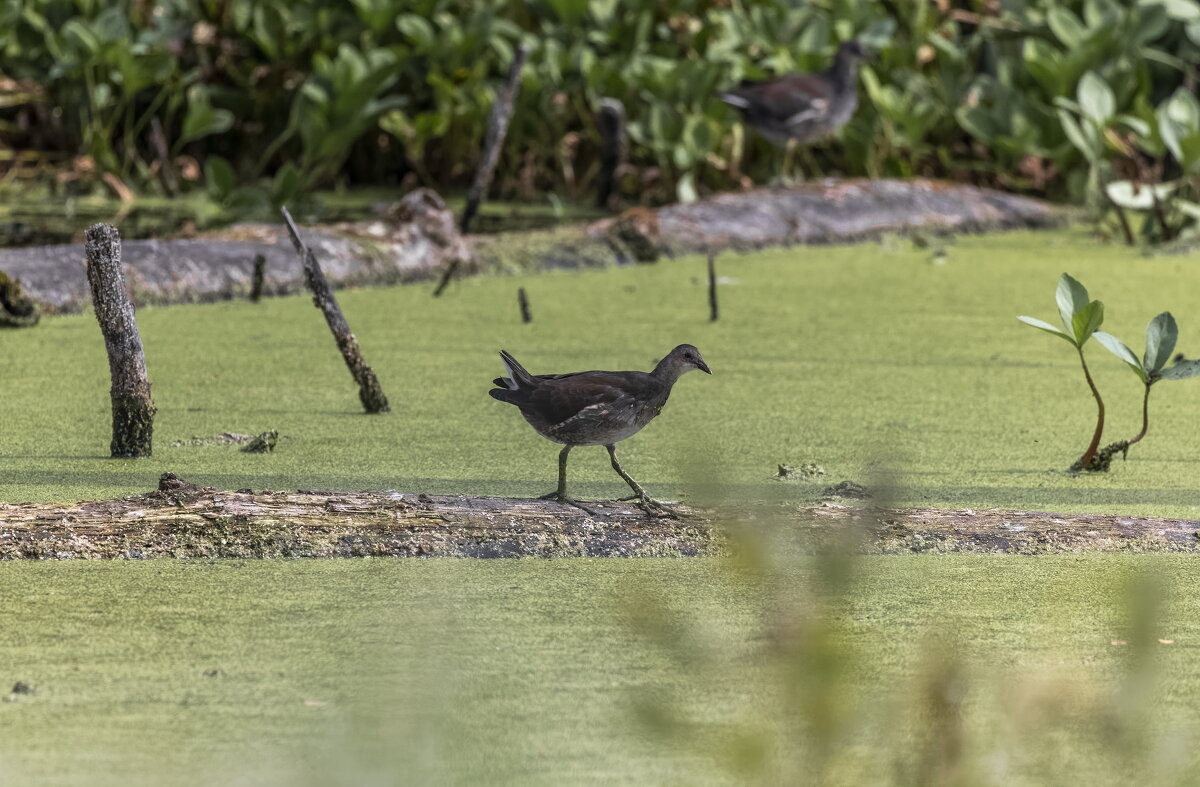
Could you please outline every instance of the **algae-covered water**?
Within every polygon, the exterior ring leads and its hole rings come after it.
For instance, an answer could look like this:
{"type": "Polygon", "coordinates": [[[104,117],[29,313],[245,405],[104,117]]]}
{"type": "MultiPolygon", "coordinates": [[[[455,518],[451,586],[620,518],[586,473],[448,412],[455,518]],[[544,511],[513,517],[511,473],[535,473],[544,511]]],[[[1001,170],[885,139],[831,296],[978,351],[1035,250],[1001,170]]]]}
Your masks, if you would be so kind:
{"type": "MultiPolygon", "coordinates": [[[[1163,382],[1154,388],[1150,435],[1108,474],[1072,478],[1063,472],[1085,449],[1094,425],[1094,406],[1069,345],[1018,323],[1018,313],[1055,320],[1054,286],[1067,270],[1107,304],[1105,328],[1140,350],[1146,321],[1166,309],[1180,321],[1180,352],[1200,353],[1200,289],[1190,286],[1198,257],[1150,257],[1073,232],[962,237],[940,252],[901,240],[845,247],[807,247],[719,257],[721,320],[709,324],[703,259],[686,258],[627,268],[466,279],[435,300],[426,285],[344,291],[338,297],[394,408],[392,415],[367,417],[319,313],[305,297],[143,309],[138,314],[158,411],[152,460],[109,461],[108,371],[101,337],[92,315],[46,318],[37,328],[3,333],[4,374],[0,399],[0,501],[69,501],[147,491],[163,471],[222,488],[394,489],[435,493],[534,495],[553,488],[557,447],[533,434],[514,408],[487,397],[490,380],[502,370],[496,350],[508,348],[534,372],[649,367],[680,341],[697,344],[716,374],[683,377],[661,417],[620,447],[626,469],[661,497],[803,500],[844,479],[884,487],[899,504],[1199,516],[1194,422],[1200,382],[1163,382]],[[188,441],[225,432],[256,433],[272,428],[286,436],[271,456],[188,441]],[[777,465],[819,464],[827,474],[807,481],[775,482],[777,465]],[[534,322],[522,325],[515,297],[519,285],[528,291],[534,322]]],[[[1141,383],[1094,341],[1087,350],[1110,414],[1106,441],[1131,437],[1139,428],[1141,383]]],[[[575,450],[571,458],[572,491],[583,497],[614,495],[624,489],[600,448],[575,450]]]]}
{"type": "Polygon", "coordinates": [[[1195,784],[1200,700],[1198,569],[1190,557],[1092,555],[1031,558],[992,556],[866,558],[847,567],[797,560],[748,571],[714,559],[431,561],[422,560],[18,563],[0,569],[0,691],[20,680],[34,690],[0,702],[0,783],[16,785],[244,785],[883,784],[1195,784]],[[1131,576],[1154,576],[1166,596],[1161,607],[1127,600],[1131,576]]]}
{"type": "MultiPolygon", "coordinates": [[[[25,785],[704,784],[1195,784],[1199,697],[1197,567],[1189,557],[1124,555],[805,558],[747,547],[733,560],[23,562],[0,565],[0,783],[25,785]]],[[[1200,382],[1156,385],[1150,436],[1109,474],[1075,478],[1062,473],[1091,437],[1092,403],[1067,345],[1017,323],[1015,314],[1054,318],[1053,285],[1066,269],[1108,304],[1106,328],[1137,349],[1146,320],[1167,308],[1180,320],[1182,352],[1200,347],[1200,291],[1188,285],[1196,258],[1150,258],[1070,232],[961,238],[941,254],[904,242],[720,256],[722,320],[709,324],[703,259],[689,258],[630,268],[463,280],[437,300],[422,286],[340,292],[345,311],[394,406],[391,416],[365,416],[320,316],[305,297],[139,310],[158,413],[152,460],[108,460],[108,362],[92,315],[49,318],[33,329],[1,333],[0,501],[68,501],[148,491],[162,471],[223,488],[383,489],[530,496],[553,486],[556,447],[534,435],[515,410],[485,395],[504,346],[536,372],[647,367],[677,342],[698,344],[716,374],[685,376],[659,420],[621,446],[626,468],[659,496],[801,503],[843,478],[866,483],[902,504],[1196,516],[1194,419],[1200,382]],[[273,429],[285,435],[274,455],[252,455],[190,438],[273,429]],[[827,475],[804,481],[772,481],[778,464],[821,464],[827,475]],[[516,287],[528,290],[535,322],[520,324],[516,287]]],[[[1138,429],[1139,382],[1096,345],[1087,351],[1110,411],[1110,440],[1138,429]]],[[[573,490],[582,498],[623,492],[600,448],[572,453],[573,490]]]]}

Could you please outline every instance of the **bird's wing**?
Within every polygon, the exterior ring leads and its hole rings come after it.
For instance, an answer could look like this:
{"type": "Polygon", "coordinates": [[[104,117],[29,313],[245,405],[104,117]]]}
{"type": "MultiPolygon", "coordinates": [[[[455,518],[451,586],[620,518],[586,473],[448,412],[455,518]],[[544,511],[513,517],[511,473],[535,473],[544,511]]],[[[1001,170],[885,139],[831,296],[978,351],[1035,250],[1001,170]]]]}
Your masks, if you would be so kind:
{"type": "Polygon", "coordinates": [[[626,373],[585,372],[544,378],[534,391],[530,392],[526,399],[527,405],[547,423],[561,425],[569,421],[594,417],[603,417],[626,410],[636,409],[641,398],[639,394],[645,382],[626,373]]]}
{"type": "Polygon", "coordinates": [[[724,100],[745,111],[787,125],[801,124],[823,116],[828,110],[832,97],[830,84],[814,75],[806,74],[793,74],[756,82],[743,82],[739,87],[723,96],[724,100]]]}

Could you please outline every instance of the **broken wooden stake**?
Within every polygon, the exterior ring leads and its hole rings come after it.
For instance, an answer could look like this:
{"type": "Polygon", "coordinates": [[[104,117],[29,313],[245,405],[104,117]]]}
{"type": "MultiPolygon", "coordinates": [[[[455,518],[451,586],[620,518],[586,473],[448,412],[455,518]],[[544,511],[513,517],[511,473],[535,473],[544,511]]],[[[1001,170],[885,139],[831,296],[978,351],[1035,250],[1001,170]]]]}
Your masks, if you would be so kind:
{"type": "Polygon", "coordinates": [[[258,302],[262,295],[264,280],[266,257],[261,253],[255,255],[254,262],[250,298],[251,302],[258,302]]]}
{"type": "Polygon", "coordinates": [[[282,207],[281,212],[295,248],[303,261],[306,282],[313,293],[314,304],[321,310],[349,369],[359,388],[360,399],[367,413],[372,414],[390,412],[390,407],[374,373],[364,360],[356,340],[312,251],[304,245],[294,222],[286,207],[282,207]]]}
{"type": "Polygon", "coordinates": [[[715,253],[709,252],[707,262],[708,279],[710,314],[710,322],[716,322],[719,318],[719,311],[717,287],[718,285],[715,269],[715,253]]]}
{"type": "Polygon", "coordinates": [[[617,184],[619,168],[623,162],[626,148],[625,111],[623,103],[615,98],[601,99],[596,121],[601,140],[600,165],[597,181],[597,207],[607,209],[617,184]]]}
{"type": "Polygon", "coordinates": [[[458,267],[460,262],[460,258],[456,257],[447,264],[438,283],[433,292],[433,297],[439,297],[448,285],[458,267]]]}
{"type": "Polygon", "coordinates": [[[526,324],[532,322],[532,317],[529,308],[528,298],[524,287],[520,287],[518,290],[518,300],[522,318],[522,322],[526,324]]]}
{"type": "Polygon", "coordinates": [[[137,458],[152,456],[153,419],[156,411],[148,381],[143,348],[135,318],[133,305],[126,290],[121,261],[120,237],[116,227],[98,222],[85,232],[86,271],[97,319],[103,334],[109,361],[111,380],[112,427],[111,456],[115,458],[137,458]]]}
{"type": "Polygon", "coordinates": [[[498,93],[489,115],[482,159],[468,194],[468,199],[460,224],[461,232],[466,233],[483,200],[490,185],[508,129],[516,97],[520,88],[519,77],[528,53],[527,48],[523,44],[515,50],[504,87],[498,93]]]}

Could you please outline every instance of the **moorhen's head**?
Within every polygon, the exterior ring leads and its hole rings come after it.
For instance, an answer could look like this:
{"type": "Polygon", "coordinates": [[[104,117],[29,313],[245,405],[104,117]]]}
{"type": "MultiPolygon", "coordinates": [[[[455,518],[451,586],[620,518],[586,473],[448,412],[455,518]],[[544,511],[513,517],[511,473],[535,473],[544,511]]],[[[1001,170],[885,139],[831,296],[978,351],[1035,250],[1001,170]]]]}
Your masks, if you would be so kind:
{"type": "Polygon", "coordinates": [[[658,365],[655,371],[667,374],[674,379],[693,369],[698,369],[708,374],[712,374],[697,348],[689,344],[682,344],[673,349],[658,365]]]}
{"type": "Polygon", "coordinates": [[[868,61],[874,58],[871,53],[861,43],[856,40],[848,40],[839,45],[837,55],[837,59],[852,62],[864,60],[868,61]]]}

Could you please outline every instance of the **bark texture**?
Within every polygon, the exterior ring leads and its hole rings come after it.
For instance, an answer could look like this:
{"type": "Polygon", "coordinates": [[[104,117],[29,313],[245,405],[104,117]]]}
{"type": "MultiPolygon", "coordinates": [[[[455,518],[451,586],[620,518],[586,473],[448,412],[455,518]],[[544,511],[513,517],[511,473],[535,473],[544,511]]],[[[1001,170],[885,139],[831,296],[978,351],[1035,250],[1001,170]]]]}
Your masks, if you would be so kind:
{"type": "Polygon", "coordinates": [[[306,281],[313,296],[314,303],[322,312],[338,347],[359,389],[360,399],[367,414],[390,413],[389,403],[371,367],[367,365],[329,284],[311,249],[307,248],[301,239],[298,230],[286,208],[282,208],[282,213],[296,250],[303,258],[306,281]]]}
{"type": "Polygon", "coordinates": [[[97,223],[85,233],[85,249],[87,260],[87,276],[92,293],[95,312],[105,340],[111,375],[112,429],[111,454],[113,458],[136,458],[152,456],[153,421],[156,410],[148,381],[143,348],[122,270],[120,236],[112,225],[97,223]]]}

